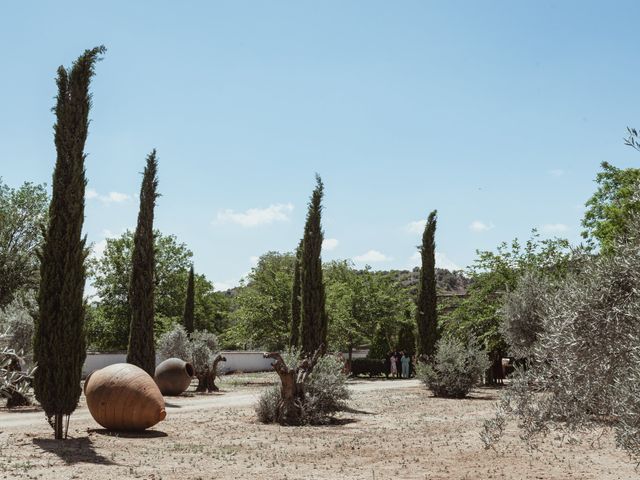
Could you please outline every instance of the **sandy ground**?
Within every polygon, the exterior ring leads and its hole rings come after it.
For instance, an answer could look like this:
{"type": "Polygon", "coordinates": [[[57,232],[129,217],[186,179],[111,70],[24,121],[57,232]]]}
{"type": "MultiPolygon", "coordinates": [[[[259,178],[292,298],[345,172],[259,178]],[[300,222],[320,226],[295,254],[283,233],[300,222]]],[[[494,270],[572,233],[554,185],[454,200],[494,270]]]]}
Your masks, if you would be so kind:
{"type": "Polygon", "coordinates": [[[224,393],[211,395],[191,395],[167,398],[167,419],[142,435],[110,434],[96,424],[82,405],[72,417],[69,441],[55,441],[42,413],[33,409],[15,413],[0,409],[0,478],[67,479],[224,479],[615,479],[640,478],[640,473],[623,452],[615,449],[611,435],[606,434],[599,438],[599,446],[592,445],[597,436],[583,437],[580,444],[574,445],[551,438],[540,443],[537,450],[530,451],[517,438],[517,432],[511,428],[497,452],[484,450],[479,437],[481,421],[490,416],[498,396],[495,390],[479,389],[467,400],[435,399],[415,381],[357,381],[352,384],[351,412],[342,413],[335,425],[323,427],[285,427],[258,424],[252,406],[263,385],[273,377],[225,378],[221,386],[224,393]]]}

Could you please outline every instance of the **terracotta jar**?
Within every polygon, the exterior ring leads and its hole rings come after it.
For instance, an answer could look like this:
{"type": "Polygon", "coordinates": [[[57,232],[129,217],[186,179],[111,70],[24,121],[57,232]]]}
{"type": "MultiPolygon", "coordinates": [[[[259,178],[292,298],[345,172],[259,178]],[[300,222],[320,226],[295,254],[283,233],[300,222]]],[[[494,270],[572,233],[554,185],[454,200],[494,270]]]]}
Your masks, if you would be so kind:
{"type": "Polygon", "coordinates": [[[169,358],[160,363],[156,368],[155,373],[155,381],[162,394],[170,396],[180,395],[190,386],[192,378],[195,374],[195,370],[191,364],[178,358],[169,358]]]}
{"type": "Polygon", "coordinates": [[[146,429],[156,424],[164,419],[166,415],[164,400],[152,377],[143,370],[135,365],[124,363],[120,363],[105,367],[90,374],[85,380],[84,389],[88,408],[95,421],[108,430],[133,431],[138,431],[146,429]]]}

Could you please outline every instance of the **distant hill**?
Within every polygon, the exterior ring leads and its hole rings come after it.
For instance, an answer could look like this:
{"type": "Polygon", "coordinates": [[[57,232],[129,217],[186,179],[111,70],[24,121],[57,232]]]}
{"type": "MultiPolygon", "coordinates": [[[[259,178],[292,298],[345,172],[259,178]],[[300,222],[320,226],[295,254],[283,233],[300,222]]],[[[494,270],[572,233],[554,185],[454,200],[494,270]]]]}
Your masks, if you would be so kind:
{"type": "MultiPolygon", "coordinates": [[[[436,268],[436,276],[437,288],[440,293],[465,294],[471,282],[471,280],[463,275],[463,271],[451,271],[446,269],[436,268]]],[[[377,274],[390,276],[405,288],[407,288],[412,295],[416,295],[419,281],[419,268],[416,267],[412,270],[400,270],[376,271],[377,274]]],[[[228,297],[235,297],[242,287],[235,287],[221,293],[228,297]]]]}
{"type": "MultiPolygon", "coordinates": [[[[438,291],[442,293],[465,294],[471,282],[469,278],[465,277],[462,271],[451,271],[446,269],[436,268],[436,282],[438,291]]],[[[417,294],[419,279],[419,268],[417,266],[412,270],[391,270],[385,273],[392,276],[404,287],[409,289],[412,294],[417,294]]]]}

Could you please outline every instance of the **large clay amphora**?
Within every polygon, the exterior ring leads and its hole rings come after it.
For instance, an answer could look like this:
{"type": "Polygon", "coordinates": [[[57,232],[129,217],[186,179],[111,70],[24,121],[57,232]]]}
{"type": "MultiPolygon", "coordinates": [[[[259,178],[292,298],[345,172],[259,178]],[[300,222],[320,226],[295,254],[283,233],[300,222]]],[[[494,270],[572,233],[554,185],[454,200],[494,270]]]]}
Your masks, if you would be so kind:
{"type": "Polygon", "coordinates": [[[188,388],[195,373],[193,366],[189,363],[177,358],[169,358],[160,363],[156,368],[155,373],[155,381],[162,394],[170,396],[180,395],[188,388]]]}
{"type": "Polygon", "coordinates": [[[85,381],[84,390],[88,408],[95,421],[108,430],[131,431],[140,431],[148,428],[163,420],[166,415],[164,400],[152,377],[143,370],[135,365],[124,363],[119,363],[105,367],[90,374],[85,381]]]}

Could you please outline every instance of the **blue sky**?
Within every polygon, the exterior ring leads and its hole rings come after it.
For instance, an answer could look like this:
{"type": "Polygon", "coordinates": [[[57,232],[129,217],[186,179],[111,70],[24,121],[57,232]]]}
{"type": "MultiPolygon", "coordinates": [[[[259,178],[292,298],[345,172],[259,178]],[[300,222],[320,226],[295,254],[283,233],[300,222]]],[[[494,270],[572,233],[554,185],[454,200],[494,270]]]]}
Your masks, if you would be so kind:
{"type": "Polygon", "coordinates": [[[206,274],[220,289],[237,283],[259,255],[269,250],[292,251],[302,233],[307,201],[318,171],[326,184],[324,259],[350,258],[378,269],[413,267],[421,220],[435,207],[439,212],[437,247],[440,267],[464,267],[473,261],[476,249],[492,249],[501,241],[527,237],[534,226],[547,236],[561,235],[578,242],[584,202],[594,190],[593,180],[604,159],[622,167],[638,165],[640,157],[622,143],[626,125],[637,127],[639,69],[637,51],[640,2],[539,1],[392,2],[364,1],[196,2],[5,2],[0,15],[0,51],[4,69],[0,79],[0,176],[12,187],[27,181],[50,183],[55,157],[52,134],[55,71],[59,64],[69,65],[84,49],[103,44],[109,48],[93,83],[94,106],[87,148],[88,195],[85,230],[98,251],[105,239],[135,225],[138,192],[145,157],[152,148],[158,148],[161,197],[157,207],[157,228],[176,235],[193,250],[196,270],[206,274]]]}

